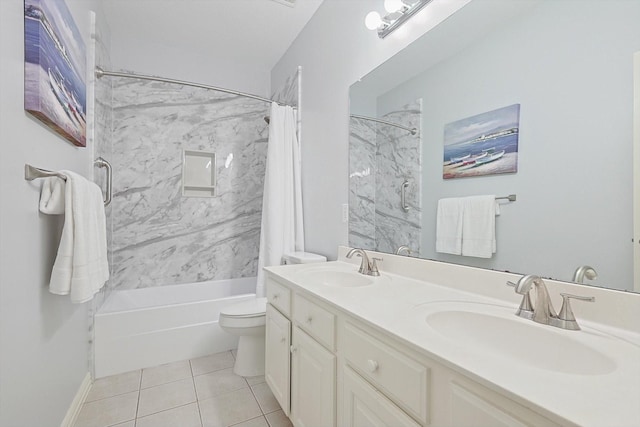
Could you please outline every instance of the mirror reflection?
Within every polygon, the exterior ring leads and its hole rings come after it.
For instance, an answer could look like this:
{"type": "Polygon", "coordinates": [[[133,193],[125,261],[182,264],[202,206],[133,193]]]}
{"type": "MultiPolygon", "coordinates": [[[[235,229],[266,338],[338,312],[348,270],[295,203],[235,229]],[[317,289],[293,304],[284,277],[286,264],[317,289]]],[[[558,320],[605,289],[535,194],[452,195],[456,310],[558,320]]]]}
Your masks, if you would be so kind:
{"type": "Polygon", "coordinates": [[[633,291],[633,56],[640,51],[640,2],[621,0],[510,1],[506,0],[475,0],[350,87],[350,193],[349,246],[419,257],[478,267],[521,273],[633,291]],[[464,201],[468,213],[476,195],[494,197],[495,251],[485,258],[436,250],[438,205],[453,200],[464,201]],[[479,123],[463,120],[518,104],[517,150],[499,148],[501,130],[491,126],[491,117],[481,123],[485,128],[471,129],[479,123]],[[515,172],[495,174],[474,173],[448,179],[458,163],[476,173],[487,167],[481,159],[506,151],[488,165],[516,157],[515,172]],[[472,136],[462,142],[455,155],[448,155],[446,127],[457,123],[472,136]]]}

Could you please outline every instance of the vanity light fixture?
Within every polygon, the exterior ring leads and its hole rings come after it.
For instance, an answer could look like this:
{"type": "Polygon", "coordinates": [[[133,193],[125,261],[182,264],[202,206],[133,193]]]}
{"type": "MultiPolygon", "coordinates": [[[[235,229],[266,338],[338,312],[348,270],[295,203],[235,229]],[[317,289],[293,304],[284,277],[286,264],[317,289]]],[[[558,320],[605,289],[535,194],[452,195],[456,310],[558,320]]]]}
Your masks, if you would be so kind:
{"type": "Polygon", "coordinates": [[[433,0],[384,0],[384,7],[388,14],[383,17],[376,11],[369,12],[365,19],[365,25],[369,30],[377,30],[379,38],[384,38],[399,27],[425,6],[433,0]]]}

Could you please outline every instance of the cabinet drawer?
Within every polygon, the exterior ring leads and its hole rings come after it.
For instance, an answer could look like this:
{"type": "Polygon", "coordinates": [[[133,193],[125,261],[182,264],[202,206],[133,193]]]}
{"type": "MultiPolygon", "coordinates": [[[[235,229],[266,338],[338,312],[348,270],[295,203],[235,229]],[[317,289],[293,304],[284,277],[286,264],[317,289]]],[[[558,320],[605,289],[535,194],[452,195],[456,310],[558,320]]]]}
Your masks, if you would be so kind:
{"type": "Polygon", "coordinates": [[[293,318],[299,326],[321,343],[331,350],[335,350],[335,315],[324,309],[313,302],[299,295],[295,295],[294,298],[293,318]]]}
{"type": "Polygon", "coordinates": [[[271,278],[267,278],[266,285],[266,295],[269,303],[285,315],[290,317],[291,309],[291,293],[290,289],[282,285],[271,278]]]}
{"type": "Polygon", "coordinates": [[[377,388],[421,422],[428,423],[429,417],[429,398],[428,393],[430,377],[429,368],[401,353],[377,338],[352,325],[347,322],[344,332],[344,356],[349,364],[377,388]]]}

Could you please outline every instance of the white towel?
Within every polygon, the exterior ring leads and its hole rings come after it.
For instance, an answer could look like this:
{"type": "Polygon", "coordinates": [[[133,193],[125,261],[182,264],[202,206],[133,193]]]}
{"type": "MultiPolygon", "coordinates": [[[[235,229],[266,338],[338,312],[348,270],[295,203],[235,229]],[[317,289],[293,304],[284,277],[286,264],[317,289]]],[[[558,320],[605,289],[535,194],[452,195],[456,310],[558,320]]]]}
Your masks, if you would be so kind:
{"type": "Polygon", "coordinates": [[[442,253],[446,253],[458,255],[462,255],[463,218],[463,207],[464,209],[463,199],[459,198],[446,198],[438,200],[437,212],[436,235],[436,251],[442,253]]]}
{"type": "Polygon", "coordinates": [[[62,295],[70,294],[71,303],[81,303],[90,300],[100,289],[109,277],[106,236],[106,223],[101,190],[96,184],[71,171],[60,171],[67,177],[65,193],[65,217],[61,240],[51,276],[49,287],[51,293],[62,295]]]}
{"type": "Polygon", "coordinates": [[[496,207],[495,195],[487,195],[485,196],[474,196],[464,198],[464,209],[462,231],[462,255],[483,258],[491,258],[496,251],[495,227],[496,207]]]}
{"type": "Polygon", "coordinates": [[[41,194],[39,206],[40,211],[45,214],[54,215],[63,214],[65,210],[65,181],[61,178],[53,176],[55,177],[51,177],[45,178],[41,190],[41,194]]]}

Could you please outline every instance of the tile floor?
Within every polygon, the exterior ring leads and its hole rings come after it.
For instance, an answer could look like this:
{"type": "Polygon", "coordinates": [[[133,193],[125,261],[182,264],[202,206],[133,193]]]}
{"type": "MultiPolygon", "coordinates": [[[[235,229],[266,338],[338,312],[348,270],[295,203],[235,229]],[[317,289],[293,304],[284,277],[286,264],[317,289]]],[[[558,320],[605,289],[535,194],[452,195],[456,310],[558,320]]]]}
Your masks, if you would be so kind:
{"type": "Polygon", "coordinates": [[[89,393],[74,427],[227,427],[291,427],[291,423],[285,415],[262,377],[244,378],[233,374],[234,354],[231,351],[117,375],[96,380],[89,393]]]}

